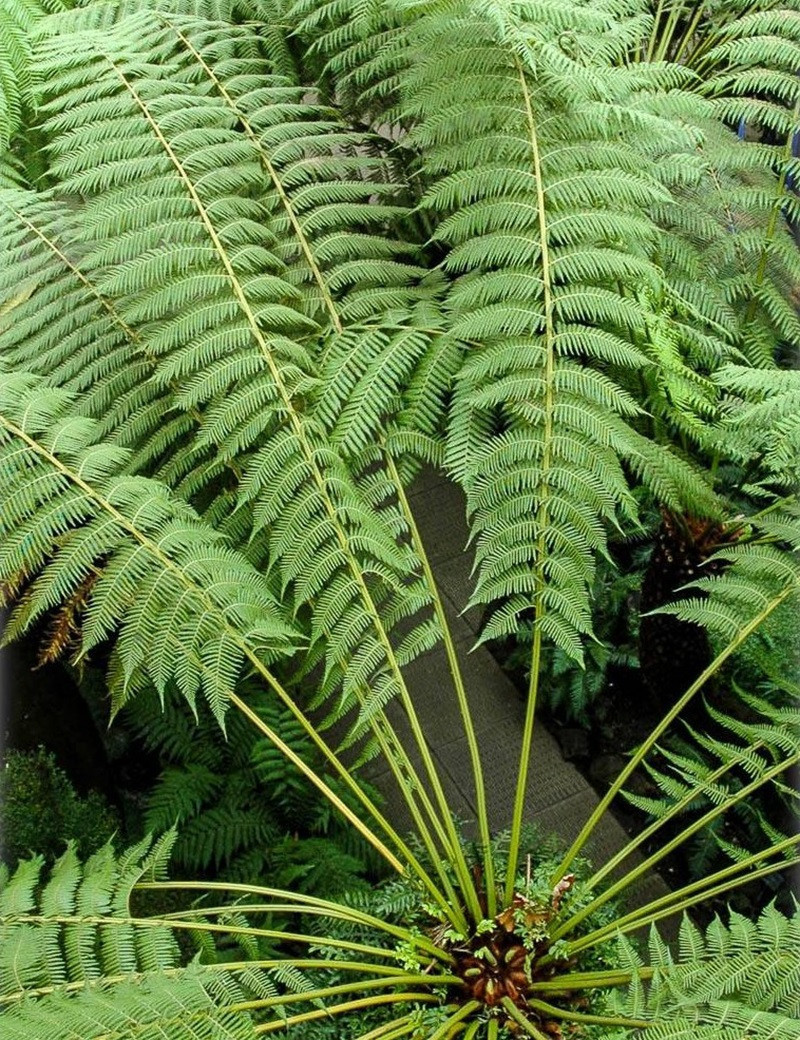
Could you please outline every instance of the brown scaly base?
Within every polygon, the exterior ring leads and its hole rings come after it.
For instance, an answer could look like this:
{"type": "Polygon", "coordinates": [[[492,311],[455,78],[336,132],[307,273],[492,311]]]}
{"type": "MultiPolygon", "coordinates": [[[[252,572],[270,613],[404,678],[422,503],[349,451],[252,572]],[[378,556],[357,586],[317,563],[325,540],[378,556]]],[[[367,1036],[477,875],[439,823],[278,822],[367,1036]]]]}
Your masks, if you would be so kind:
{"type": "MultiPolygon", "coordinates": [[[[453,996],[460,1002],[477,1001],[485,1005],[513,1035],[520,1031],[520,1026],[502,1010],[503,998],[509,998],[540,1031],[557,1038],[562,1037],[562,1026],[557,1020],[545,1017],[529,1006],[528,999],[534,982],[551,979],[564,972],[574,968],[574,960],[560,960],[541,963],[551,946],[546,927],[557,914],[562,897],[574,883],[574,875],[568,874],[555,886],[549,905],[534,902],[517,893],[511,904],[493,919],[491,927],[458,944],[442,943],[455,958],[454,973],[462,979],[461,990],[453,996]]],[[[561,1002],[573,1007],[582,1006],[582,1001],[565,993],[561,1002]]]]}

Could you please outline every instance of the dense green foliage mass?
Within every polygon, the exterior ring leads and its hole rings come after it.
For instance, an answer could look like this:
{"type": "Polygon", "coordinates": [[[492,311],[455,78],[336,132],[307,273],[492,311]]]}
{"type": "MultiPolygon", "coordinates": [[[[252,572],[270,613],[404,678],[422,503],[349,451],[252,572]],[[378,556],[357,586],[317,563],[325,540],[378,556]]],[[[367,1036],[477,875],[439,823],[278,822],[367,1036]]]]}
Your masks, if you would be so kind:
{"type": "MultiPolygon", "coordinates": [[[[380,862],[369,845],[351,832],[333,808],[267,738],[261,736],[242,715],[229,718],[225,735],[205,707],[198,704],[198,718],[194,718],[174,691],[161,711],[155,692],[132,701],[126,712],[126,722],[147,748],[156,749],[162,770],[148,795],[142,825],[149,833],[162,833],[175,826],[179,831],[170,857],[172,872],[183,877],[210,876],[240,882],[269,879],[271,884],[329,898],[368,887],[364,873],[380,871],[380,862]]],[[[325,776],[326,782],[347,801],[348,793],[332,776],[325,774],[324,762],[308,748],[302,727],[258,688],[247,690],[248,702],[313,770],[325,776]]]]}
{"type": "Polygon", "coordinates": [[[101,795],[93,791],[81,798],[64,771],[58,767],[53,754],[40,747],[37,752],[5,751],[3,768],[0,772],[0,804],[3,822],[0,857],[5,864],[14,867],[19,860],[37,852],[52,860],[62,853],[66,841],[73,840],[80,854],[86,856],[104,844],[120,824],[115,812],[101,795]]]}
{"type": "MultiPolygon", "coordinates": [[[[240,1039],[332,1021],[356,1040],[463,1040],[652,1032],[659,1038],[797,1038],[798,919],[767,906],[753,922],[732,914],[700,933],[686,918],[674,952],[654,928],[646,951],[626,936],[798,862],[798,835],[759,825],[747,846],[727,842],[725,865],[641,906],[613,911],[619,897],[674,851],[765,791],[777,790],[800,759],[798,711],[746,688],[747,715],[723,719],[697,752],[650,759],[652,824],[593,871],[579,856],[600,818],[683,709],[773,614],[798,605],[800,379],[790,363],[800,345],[795,138],[800,110],[800,3],[618,0],[298,0],[94,0],[47,15],[30,4],[2,7],[0,250],[0,483],[0,575],[10,640],[48,620],[48,654],[105,660],[111,711],[170,709],[179,698],[232,741],[219,778],[203,760],[181,762],[193,779],[162,780],[161,799],[191,833],[210,797],[236,781],[236,755],[246,746],[275,749],[414,895],[398,915],[340,900],[247,880],[162,880],[171,835],[116,856],[108,845],[82,864],[71,847],[44,880],[39,859],[23,863],[0,892],[3,1031],[12,1037],[240,1039]],[[658,609],[703,627],[718,653],[643,742],[566,852],[526,857],[522,839],[535,707],[548,659],[596,668],[591,595],[609,572],[610,541],[659,509],[683,526],[720,532],[686,598],[658,609]],[[482,639],[505,638],[530,623],[530,677],[518,781],[502,851],[490,832],[483,758],[453,640],[405,489],[424,463],[444,468],[464,489],[476,560],[473,601],[487,610],[482,639]],[[433,646],[445,651],[474,779],[475,841],[462,840],[416,710],[405,666],[433,646]],[[413,820],[414,836],[400,835],[353,768],[380,754],[413,820]]],[[[246,842],[241,832],[177,852],[209,873],[271,836],[262,817],[246,842]]],[[[242,875],[265,868],[257,848],[242,875]]],[[[153,825],[170,822],[154,801],[153,825]]]]}

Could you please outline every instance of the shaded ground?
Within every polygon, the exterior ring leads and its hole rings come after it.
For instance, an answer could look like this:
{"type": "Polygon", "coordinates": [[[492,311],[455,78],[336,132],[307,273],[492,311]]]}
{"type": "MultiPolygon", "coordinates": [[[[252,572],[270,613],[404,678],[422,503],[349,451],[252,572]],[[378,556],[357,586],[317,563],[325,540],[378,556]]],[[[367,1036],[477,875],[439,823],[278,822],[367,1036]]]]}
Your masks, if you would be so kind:
{"type": "MultiPolygon", "coordinates": [[[[478,631],[480,612],[474,609],[461,614],[469,595],[472,555],[465,548],[467,538],[462,491],[439,474],[425,472],[411,490],[410,501],[452,624],[480,745],[487,784],[487,798],[492,830],[501,830],[509,825],[521,746],[524,704],[519,692],[486,647],[470,651],[478,631]]],[[[442,770],[446,791],[456,812],[466,820],[474,820],[476,813],[467,745],[461,727],[444,651],[436,649],[420,657],[407,670],[409,686],[435,760],[442,770]]],[[[525,818],[568,841],[574,837],[599,800],[594,788],[575,766],[563,756],[555,737],[540,724],[535,731],[525,818]]],[[[627,833],[615,816],[606,813],[587,850],[594,862],[600,864],[626,843],[627,833]]],[[[391,775],[376,762],[369,775],[386,796],[388,814],[395,824],[410,826],[410,819],[391,775]]],[[[645,902],[668,891],[660,877],[650,877],[639,889],[632,902],[645,902]]]]}

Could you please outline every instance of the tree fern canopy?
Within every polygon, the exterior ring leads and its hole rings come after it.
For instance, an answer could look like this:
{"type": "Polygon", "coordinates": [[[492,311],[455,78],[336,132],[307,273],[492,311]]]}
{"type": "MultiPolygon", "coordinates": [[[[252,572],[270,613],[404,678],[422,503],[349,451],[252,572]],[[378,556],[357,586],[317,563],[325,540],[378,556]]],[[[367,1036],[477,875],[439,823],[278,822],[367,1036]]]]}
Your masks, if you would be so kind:
{"type": "MultiPolygon", "coordinates": [[[[333,104],[276,66],[256,27],[221,21],[222,11],[122,12],[99,30],[89,8],[47,20],[37,55],[54,196],[6,195],[4,223],[15,317],[2,338],[7,357],[81,394],[81,409],[102,421],[104,433],[131,450],[134,470],[158,475],[188,499],[222,495],[210,515],[224,518],[239,489],[238,538],[246,538],[249,515],[300,603],[326,592],[340,614],[356,567],[367,574],[373,601],[394,600],[386,616],[407,615],[425,604],[425,593],[406,591],[417,565],[395,545],[405,522],[394,507],[394,478],[374,480],[376,435],[387,452],[445,462],[467,491],[479,566],[476,602],[499,603],[484,636],[507,635],[533,602],[545,635],[578,659],[590,627],[588,592],[610,528],[635,517],[631,475],[672,508],[718,512],[719,503],[685,451],[689,442],[706,449],[720,394],[709,376],[725,362],[769,357],[762,317],[785,339],[799,335],[784,290],[800,271],[775,217],[785,178],[785,145],[747,147],[719,122],[713,103],[701,106],[692,70],[666,62],[623,62],[645,22],[635,6],[490,4],[385,8],[370,15],[336,3],[307,14],[299,26],[338,84],[333,104]],[[374,130],[352,131],[345,117],[361,92],[374,130]],[[739,206],[765,230],[728,231],[739,206]],[[409,161],[400,181],[390,139],[409,161]],[[66,291],[74,305],[50,320],[66,291]],[[648,415],[669,435],[652,440],[648,415]],[[286,549],[302,526],[305,549],[286,549]],[[444,456],[431,438],[445,424],[444,456]],[[706,279],[708,267],[725,275],[719,286],[706,279]]],[[[372,608],[356,595],[363,622],[328,651],[329,670],[367,636],[372,608]]],[[[703,60],[716,68],[745,29],[736,20],[703,60]]],[[[773,67],[771,41],[741,61],[773,67]]],[[[768,84],[743,79],[736,96],[764,92],[768,84]]],[[[786,49],[795,45],[789,20],[779,32],[786,49]]]]}
{"type": "Polygon", "coordinates": [[[179,899],[159,874],[174,836],[115,857],[110,845],[81,866],[71,846],[44,880],[40,861],[25,862],[0,890],[0,994],[9,1036],[236,1040],[282,1030],[318,1040],[343,1023],[355,1040],[472,1040],[653,1031],[662,1038],[796,1037],[797,921],[769,906],[754,923],[732,914],[701,932],[686,918],[675,953],[653,932],[647,963],[626,935],[799,861],[798,840],[761,814],[752,848],[726,841],[721,822],[798,763],[797,711],[744,689],[741,718],[711,712],[718,729],[664,746],[663,731],[767,618],[797,602],[799,382],[797,139],[800,132],[800,3],[627,0],[296,0],[86,0],[68,9],[8,1],[0,15],[0,231],[0,481],[0,586],[12,639],[51,619],[48,651],[103,661],[114,713],[123,710],[161,746],[161,769],[146,819],[159,832],[179,821],[174,863],[215,877],[176,883],[201,901],[140,916],[135,898],[179,899]],[[617,569],[613,542],[638,530],[659,509],[725,535],[679,600],[658,609],[706,628],[718,654],[635,753],[565,854],[540,849],[523,863],[522,837],[536,700],[549,651],[567,668],[589,664],[596,574],[617,569]],[[491,837],[483,765],[458,653],[406,489],[425,463],[444,469],[464,490],[476,562],[471,604],[486,607],[480,640],[503,638],[531,625],[530,682],[509,836],[491,837]],[[438,645],[446,658],[474,781],[476,833],[468,842],[450,812],[443,775],[422,725],[408,664],[438,645]],[[341,901],[302,893],[310,870],[333,889],[359,873],[346,849],[320,867],[279,837],[302,824],[326,857],[331,812],[398,881],[341,901]],[[726,846],[726,867],[626,912],[614,899],[698,832],[726,846]],[[652,749],[648,788],[628,796],[653,817],[641,834],[591,872],[578,855],[600,817],[652,749]],[[398,787],[415,834],[403,837],[353,769],[377,754],[398,787]],[[278,860],[300,893],[255,883],[278,860]]]}
{"type": "Polygon", "coordinates": [[[261,575],[196,519],[191,508],[171,497],[164,486],[145,478],[116,476],[127,453],[95,442],[95,424],[90,420],[64,414],[65,395],[58,390],[44,391],[35,379],[7,378],[3,387],[3,437],[16,448],[3,457],[4,483],[8,490],[3,516],[2,580],[9,588],[25,587],[7,631],[7,638],[28,627],[45,612],[62,604],[66,610],[85,612],[82,653],[97,645],[125,619],[117,644],[120,653],[119,700],[143,668],[158,690],[174,680],[191,701],[201,687],[221,722],[227,693],[233,689],[248,652],[256,661],[291,649],[294,633],[261,575]]]}

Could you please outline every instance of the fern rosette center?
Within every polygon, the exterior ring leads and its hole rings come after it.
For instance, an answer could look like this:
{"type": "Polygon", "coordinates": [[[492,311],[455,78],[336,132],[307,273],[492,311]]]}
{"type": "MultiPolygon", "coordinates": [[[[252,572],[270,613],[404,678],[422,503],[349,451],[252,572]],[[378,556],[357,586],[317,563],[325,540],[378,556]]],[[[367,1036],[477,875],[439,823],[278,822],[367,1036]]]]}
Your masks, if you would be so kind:
{"type": "MultiPolygon", "coordinates": [[[[481,922],[476,932],[467,942],[450,946],[456,962],[455,974],[462,979],[463,994],[469,1001],[477,1001],[490,1009],[503,1008],[504,1000],[509,999],[521,1010],[529,1011],[529,997],[535,980],[552,978],[563,967],[571,963],[569,958],[558,958],[549,934],[549,925],[557,915],[562,898],[575,882],[574,874],[567,874],[554,887],[548,902],[517,892],[510,905],[492,919],[481,922]]],[[[545,1018],[540,1025],[554,1035],[561,1035],[557,1022],[545,1018]]],[[[511,1020],[507,1024],[513,1031],[516,1024],[511,1020]]]]}
{"type": "MultiPolygon", "coordinates": [[[[592,875],[587,863],[580,859],[570,872],[559,875],[556,844],[526,827],[525,848],[536,850],[523,858],[523,870],[517,874],[512,899],[493,916],[488,912],[489,892],[482,866],[467,842],[464,847],[484,918],[470,921],[470,933],[463,934],[428,909],[419,917],[420,904],[407,882],[389,882],[379,903],[390,896],[393,907],[405,906],[398,916],[432,941],[448,963],[451,982],[434,991],[449,1015],[457,1015],[474,1030],[469,1037],[516,1036],[561,1037],[564,1030],[581,1032],[583,1023],[614,1015],[606,991],[585,987],[581,981],[595,974],[620,971],[617,947],[607,945],[601,950],[583,947],[580,938],[608,924],[616,910],[585,880],[592,875]]],[[[506,866],[506,833],[493,840],[492,853],[498,897],[506,866]]],[[[423,1014],[430,1026],[427,1016],[436,1014],[431,1008],[423,1014]]],[[[423,970],[418,960],[414,970],[423,970]]]]}

